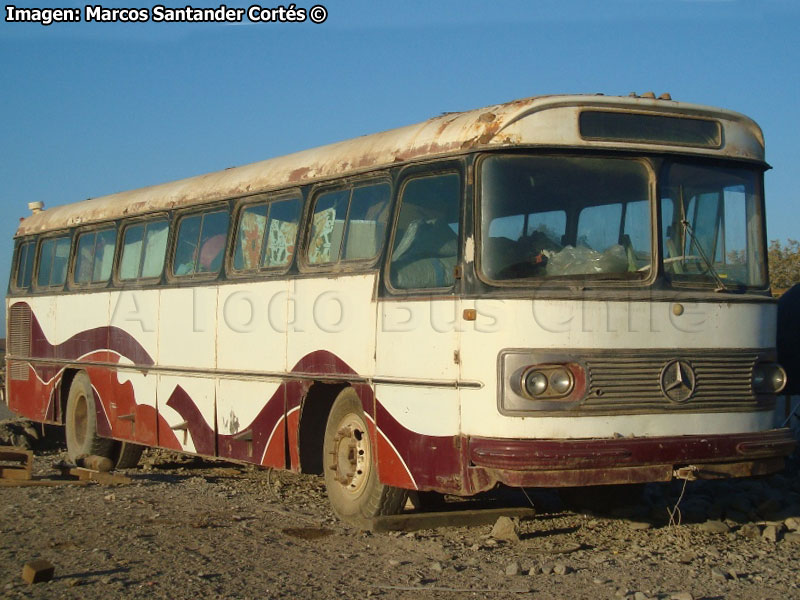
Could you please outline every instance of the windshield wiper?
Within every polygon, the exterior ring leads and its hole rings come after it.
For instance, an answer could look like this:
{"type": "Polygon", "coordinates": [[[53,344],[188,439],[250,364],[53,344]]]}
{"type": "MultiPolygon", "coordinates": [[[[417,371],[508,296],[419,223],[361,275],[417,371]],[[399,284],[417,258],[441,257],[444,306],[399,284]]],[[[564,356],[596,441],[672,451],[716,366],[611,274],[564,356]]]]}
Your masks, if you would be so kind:
{"type": "Polygon", "coordinates": [[[681,222],[684,232],[684,240],[688,232],[690,238],[698,253],[698,254],[715,280],[718,287],[714,290],[717,292],[725,291],[726,292],[730,291],[726,286],[724,282],[705,253],[694,233],[687,219],[683,219],[681,222]]]}

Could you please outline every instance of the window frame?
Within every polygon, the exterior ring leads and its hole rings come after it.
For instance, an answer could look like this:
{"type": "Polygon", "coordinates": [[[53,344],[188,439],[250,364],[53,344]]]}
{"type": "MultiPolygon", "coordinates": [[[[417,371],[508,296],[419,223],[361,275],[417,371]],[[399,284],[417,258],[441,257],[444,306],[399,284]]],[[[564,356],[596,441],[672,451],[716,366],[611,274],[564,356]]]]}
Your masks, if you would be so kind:
{"type": "MultiPolygon", "coordinates": [[[[74,240],[73,232],[69,230],[61,230],[48,233],[37,238],[36,246],[34,268],[31,279],[31,286],[33,291],[42,292],[53,292],[62,291],[66,289],[69,278],[69,272],[74,240]],[[61,284],[42,286],[38,284],[42,245],[49,240],[54,240],[61,238],[65,238],[69,240],[69,252],[67,259],[66,270],[64,280],[61,284]]],[[[52,274],[52,264],[51,266],[51,276],[52,274]]]]}
{"type": "MultiPolygon", "coordinates": [[[[648,154],[614,154],[605,152],[594,152],[584,149],[574,152],[566,152],[562,149],[549,149],[541,151],[517,152],[502,151],[480,153],[474,162],[475,178],[473,197],[474,222],[472,234],[475,240],[475,254],[474,261],[476,277],[484,284],[494,289],[553,289],[569,287],[574,288],[576,284],[584,288],[643,288],[652,285],[661,273],[660,227],[657,184],[659,168],[648,154]],[[605,279],[588,274],[531,278],[521,278],[513,280],[494,280],[486,275],[481,264],[483,245],[481,226],[482,213],[481,180],[483,163],[487,158],[496,156],[516,156],[558,158],[589,158],[633,161],[643,165],[647,173],[648,202],[650,214],[650,243],[651,267],[646,277],[605,279]]],[[[567,216],[566,233],[577,235],[578,221],[581,210],[563,206],[567,216]]],[[[624,227],[625,208],[623,203],[620,227],[624,227]]]]}
{"type": "MultiPolygon", "coordinates": [[[[169,251],[173,234],[173,225],[174,219],[167,213],[156,213],[122,221],[118,226],[117,246],[113,271],[112,282],[115,287],[124,288],[137,287],[160,282],[165,274],[167,262],[167,255],[169,251]],[[125,234],[130,227],[142,224],[146,225],[164,220],[167,224],[167,238],[164,262],[159,276],[123,279],[120,276],[120,270],[124,248],[125,234]]],[[[142,268],[142,255],[140,252],[139,261],[139,273],[142,268]]],[[[144,245],[144,236],[142,242],[144,245]]]]}
{"type": "Polygon", "coordinates": [[[27,237],[19,240],[14,251],[12,267],[12,272],[10,278],[10,289],[15,292],[28,292],[33,291],[33,285],[38,247],[38,239],[35,237],[27,237]],[[18,286],[17,283],[20,265],[20,254],[22,247],[27,244],[31,244],[33,252],[29,254],[26,262],[30,261],[31,265],[31,271],[30,280],[27,286],[18,286]]]}
{"type": "Polygon", "coordinates": [[[198,281],[212,281],[220,279],[225,276],[227,262],[229,259],[231,243],[231,224],[232,220],[231,201],[226,199],[225,201],[193,206],[173,213],[170,220],[170,239],[168,240],[164,268],[162,272],[167,283],[174,284],[193,284],[198,281]],[[228,223],[225,234],[226,238],[223,248],[223,259],[218,270],[214,272],[194,272],[190,274],[178,275],[174,274],[175,262],[175,255],[177,248],[181,222],[185,219],[194,216],[210,214],[217,212],[228,212],[228,223]]]}
{"type": "Polygon", "coordinates": [[[303,218],[303,228],[301,232],[302,242],[300,249],[300,255],[297,263],[301,272],[306,273],[361,271],[366,271],[375,267],[385,254],[388,247],[387,242],[393,217],[396,187],[389,173],[385,172],[370,173],[367,177],[346,178],[313,186],[309,192],[306,213],[303,218]],[[375,256],[367,259],[347,259],[342,258],[343,251],[346,246],[353,192],[356,188],[384,184],[389,185],[389,190],[386,227],[380,247],[375,256]],[[340,242],[340,251],[338,260],[324,263],[309,263],[308,258],[308,251],[312,234],[314,210],[320,197],[325,194],[343,190],[349,190],[348,206],[342,238],[340,242]]]}
{"type": "Polygon", "coordinates": [[[301,243],[304,231],[306,200],[300,188],[293,188],[272,193],[261,194],[236,200],[232,211],[231,226],[229,226],[229,249],[226,254],[225,261],[225,271],[228,278],[233,279],[244,279],[263,276],[279,276],[287,274],[297,261],[298,255],[301,250],[301,243]],[[265,230],[261,243],[261,250],[258,267],[254,269],[238,270],[234,268],[234,261],[242,214],[249,208],[260,205],[266,205],[287,200],[296,200],[299,204],[297,227],[295,242],[295,251],[290,261],[284,266],[274,266],[265,267],[260,264],[263,255],[268,229],[265,230]]]}
{"type": "MultiPolygon", "coordinates": [[[[74,236],[74,246],[72,249],[68,274],[68,282],[70,288],[81,289],[103,288],[111,286],[114,281],[114,277],[118,260],[118,253],[120,249],[119,239],[120,239],[118,222],[105,222],[93,226],[80,229],[75,231],[74,236]],[[80,237],[88,233],[93,233],[97,236],[101,233],[108,231],[115,231],[115,243],[110,276],[106,280],[98,282],[89,281],[87,282],[77,282],[75,279],[78,257],[77,251],[80,237]]],[[[96,256],[93,252],[92,265],[93,269],[96,256]]],[[[96,251],[96,237],[94,248],[96,251]]]]}
{"type": "Polygon", "coordinates": [[[466,237],[466,211],[469,200],[466,196],[469,185],[466,175],[466,168],[463,160],[453,159],[418,165],[409,166],[402,170],[397,179],[394,192],[392,211],[386,247],[385,258],[382,271],[385,287],[392,297],[409,297],[454,296],[460,293],[463,277],[464,244],[466,237]],[[413,180],[451,174],[458,175],[460,185],[459,200],[459,228],[455,268],[459,273],[454,279],[453,286],[430,288],[395,288],[391,282],[391,262],[394,251],[397,224],[402,207],[402,198],[408,183],[413,180]]]}

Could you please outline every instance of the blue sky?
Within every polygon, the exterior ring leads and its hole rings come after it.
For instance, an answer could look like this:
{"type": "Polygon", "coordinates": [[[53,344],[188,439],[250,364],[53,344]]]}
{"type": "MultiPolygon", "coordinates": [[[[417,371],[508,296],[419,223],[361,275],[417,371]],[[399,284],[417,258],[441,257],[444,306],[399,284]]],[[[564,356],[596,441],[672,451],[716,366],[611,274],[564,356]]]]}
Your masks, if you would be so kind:
{"type": "MultiPolygon", "coordinates": [[[[425,120],[442,112],[464,110],[537,94],[670,92],[674,99],[729,108],[752,116],[764,128],[771,171],[766,176],[769,239],[800,238],[797,200],[793,178],[798,169],[800,76],[800,3],[790,0],[612,0],[589,2],[574,0],[391,2],[328,0],[326,23],[160,24],[21,24],[0,22],[0,183],[0,276],[5,290],[15,227],[30,201],[40,200],[52,206],[203,173],[425,120]]],[[[157,2],[131,0],[124,4],[108,2],[103,6],[153,7],[157,2]]],[[[165,3],[170,6],[218,7],[221,2],[165,3]]],[[[51,6],[83,8],[83,4],[65,1],[51,6]]],[[[298,8],[310,8],[315,2],[299,1],[298,8]]],[[[231,8],[252,3],[226,2],[231,8]]]]}

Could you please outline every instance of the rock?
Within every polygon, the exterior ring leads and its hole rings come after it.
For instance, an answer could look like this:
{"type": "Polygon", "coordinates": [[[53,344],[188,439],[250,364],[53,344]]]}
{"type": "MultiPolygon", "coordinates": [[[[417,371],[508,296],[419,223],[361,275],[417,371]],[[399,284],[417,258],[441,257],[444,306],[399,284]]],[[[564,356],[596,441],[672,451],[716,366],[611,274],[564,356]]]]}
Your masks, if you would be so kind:
{"type": "Polygon", "coordinates": [[[443,568],[440,562],[432,562],[429,566],[432,571],[438,572],[442,572],[443,568]]]}
{"type": "Polygon", "coordinates": [[[738,531],[739,535],[746,538],[751,539],[756,539],[760,537],[761,533],[759,526],[751,523],[745,523],[738,531]]]}
{"type": "Polygon", "coordinates": [[[685,591],[681,592],[675,593],[670,596],[670,600],[694,600],[693,595],[689,592],[685,591]]]}
{"type": "Polygon", "coordinates": [[[518,576],[521,572],[520,564],[515,561],[506,566],[505,571],[506,576],[518,576]]]}
{"type": "Polygon", "coordinates": [[[774,525],[769,525],[764,528],[761,534],[762,538],[773,543],[775,543],[779,540],[780,530],[774,525]]]}
{"type": "Polygon", "coordinates": [[[549,563],[547,563],[541,566],[541,573],[545,575],[553,574],[554,570],[554,565],[549,563]]]}
{"type": "Polygon", "coordinates": [[[783,541],[791,543],[800,543],[800,533],[796,532],[790,532],[783,535],[783,541]]]}
{"type": "Polygon", "coordinates": [[[389,566],[392,567],[396,567],[400,565],[401,564],[400,561],[393,559],[392,559],[388,561],[389,566]]]}
{"type": "Polygon", "coordinates": [[[640,591],[636,591],[633,596],[634,600],[649,600],[649,597],[644,593],[640,591]]]}
{"type": "Polygon", "coordinates": [[[787,529],[791,531],[795,531],[800,530],[800,518],[796,517],[790,517],[784,520],[784,524],[787,529]]]}
{"type": "Polygon", "coordinates": [[[677,561],[683,564],[688,564],[692,562],[696,558],[696,554],[691,551],[685,551],[680,553],[677,557],[677,561]]]}
{"type": "Polygon", "coordinates": [[[715,521],[707,521],[703,523],[699,526],[701,530],[709,533],[713,533],[718,534],[727,533],[730,531],[730,527],[722,521],[715,521]]]}
{"type": "Polygon", "coordinates": [[[22,571],[22,579],[28,583],[31,584],[49,581],[53,578],[54,572],[54,565],[48,561],[43,559],[38,559],[25,564],[22,571]]]}
{"type": "Polygon", "coordinates": [[[724,582],[728,580],[728,575],[724,571],[717,567],[711,568],[711,577],[712,581],[720,582],[724,582]]]}
{"type": "Polygon", "coordinates": [[[517,521],[508,517],[503,516],[498,518],[491,531],[490,536],[495,539],[504,541],[515,542],[519,542],[518,525],[517,521]]]}
{"type": "Polygon", "coordinates": [[[628,527],[634,530],[647,530],[652,528],[652,524],[650,522],[634,520],[629,520],[625,522],[628,526],[628,527]]]}
{"type": "Polygon", "coordinates": [[[581,550],[584,545],[575,543],[576,544],[568,544],[561,546],[554,547],[550,551],[551,554],[567,554],[575,552],[581,550]]]}
{"type": "Polygon", "coordinates": [[[556,563],[553,568],[553,573],[557,575],[565,575],[570,573],[574,570],[571,567],[563,563],[556,563]]]}

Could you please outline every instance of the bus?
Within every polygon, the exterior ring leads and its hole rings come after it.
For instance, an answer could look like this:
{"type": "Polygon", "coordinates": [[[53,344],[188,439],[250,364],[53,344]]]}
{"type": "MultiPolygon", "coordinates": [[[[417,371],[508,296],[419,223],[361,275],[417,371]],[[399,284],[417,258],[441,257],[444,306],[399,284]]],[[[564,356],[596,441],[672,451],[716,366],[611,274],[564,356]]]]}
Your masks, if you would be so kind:
{"type": "Polygon", "coordinates": [[[144,446],[323,475],[332,508],[341,519],[358,524],[403,510],[410,493],[473,495],[501,486],[558,488],[761,475],[781,470],[796,442],[782,423],[778,398],[787,376],[776,360],[776,303],[769,294],[764,211],[764,139],[760,128],[743,114],[647,95],[637,96],[571,95],[534,97],[460,113],[447,113],[418,124],[205,175],[45,209],[35,202],[16,232],[8,295],[7,402],[12,411],[37,422],[65,425],[68,456],[106,455],[121,467],[135,465],[144,446]]]}

